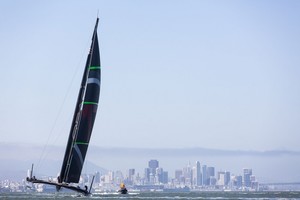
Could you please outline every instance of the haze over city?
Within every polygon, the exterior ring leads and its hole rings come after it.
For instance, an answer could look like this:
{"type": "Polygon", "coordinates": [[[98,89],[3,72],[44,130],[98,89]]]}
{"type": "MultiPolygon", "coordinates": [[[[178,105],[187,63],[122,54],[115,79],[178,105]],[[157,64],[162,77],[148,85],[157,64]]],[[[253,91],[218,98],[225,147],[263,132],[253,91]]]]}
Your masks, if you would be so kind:
{"type": "MultiPolygon", "coordinates": [[[[218,167],[237,170],[245,167],[252,168],[259,177],[265,181],[300,181],[298,170],[300,166],[299,126],[300,116],[300,37],[300,1],[111,1],[43,1],[31,0],[27,1],[7,0],[0,2],[1,29],[0,36],[0,66],[1,80],[0,118],[1,152],[0,161],[22,162],[48,160],[61,160],[67,140],[82,73],[91,37],[91,32],[99,10],[100,23],[98,28],[102,67],[102,81],[99,107],[87,159],[100,166],[109,169],[143,168],[149,159],[158,159],[163,166],[170,170],[183,166],[189,162],[197,161],[218,167]]],[[[3,168],[1,174],[5,174],[8,168],[3,168]]]]}

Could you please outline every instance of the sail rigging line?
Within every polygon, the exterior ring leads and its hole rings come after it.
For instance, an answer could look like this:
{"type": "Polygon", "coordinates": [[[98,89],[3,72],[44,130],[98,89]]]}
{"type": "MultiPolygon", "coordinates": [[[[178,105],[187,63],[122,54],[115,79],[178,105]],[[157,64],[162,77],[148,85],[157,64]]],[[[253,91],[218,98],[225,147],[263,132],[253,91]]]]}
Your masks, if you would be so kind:
{"type": "MultiPolygon", "coordinates": [[[[36,169],[40,169],[38,168],[41,167],[44,160],[48,155],[49,153],[49,151],[46,152],[46,151],[50,144],[50,138],[53,136],[54,130],[57,126],[58,119],[60,118],[62,112],[68,98],[69,95],[70,97],[70,92],[72,87],[74,84],[74,80],[82,66],[83,61],[86,55],[86,49],[90,48],[89,47],[89,45],[90,39],[86,41],[85,49],[81,54],[79,61],[67,88],[67,91],[66,91],[62,102],[58,110],[58,113],[55,118],[53,125],[52,125],[46,141],[46,143],[43,147],[43,149],[38,160],[36,167],[36,169]]],[[[62,136],[63,128],[62,128],[57,135],[52,143],[53,144],[55,144],[59,138],[60,137],[62,136]]],[[[72,116],[71,114],[69,119],[68,117],[68,122],[72,116]]],[[[64,128],[66,125],[66,123],[64,123],[64,128]]]]}
{"type": "MultiPolygon", "coordinates": [[[[78,101],[81,100],[79,101],[81,102],[77,102],[76,109],[74,115],[76,115],[74,127],[72,127],[73,129],[71,132],[72,135],[69,136],[72,137],[71,149],[74,148],[75,152],[76,151],[79,156],[80,160],[83,160],[79,153],[80,151],[77,146],[77,149],[74,144],[77,138],[78,133],[78,129],[81,117],[82,109],[83,104],[82,104],[86,87],[86,82],[84,86],[83,87],[82,83],[86,81],[83,80],[86,80],[88,75],[88,67],[86,66],[84,73],[84,74],[80,89],[81,93],[79,94],[78,101]],[[77,108],[79,110],[76,112],[77,108]],[[79,108],[77,107],[78,105],[79,107],[79,108]],[[79,103],[79,105],[77,104],[79,103]]],[[[68,155],[66,166],[66,168],[64,172],[63,177],[67,177],[67,176],[69,173],[70,168],[73,154],[72,155],[72,150],[71,150],[70,150],[68,155]]],[[[88,55],[88,56],[90,60],[90,55],[88,55]]],[[[63,181],[65,180],[60,180],[63,181]]]]}
{"type": "MultiPolygon", "coordinates": [[[[79,61],[77,65],[76,69],[73,74],[71,81],[68,87],[66,96],[65,97],[64,102],[62,107],[64,107],[64,106],[66,99],[70,92],[72,87],[74,84],[75,76],[76,78],[79,71],[82,67],[83,59],[84,59],[86,55],[87,49],[89,49],[89,47],[90,39],[86,41],[85,49],[82,53],[79,61]]],[[[67,122],[71,121],[72,115],[73,114],[69,114],[69,116],[65,121],[65,123],[63,123],[63,126],[57,135],[58,136],[54,139],[54,143],[58,142],[56,141],[63,135],[62,133],[66,130],[64,130],[68,124],[67,122]]]]}

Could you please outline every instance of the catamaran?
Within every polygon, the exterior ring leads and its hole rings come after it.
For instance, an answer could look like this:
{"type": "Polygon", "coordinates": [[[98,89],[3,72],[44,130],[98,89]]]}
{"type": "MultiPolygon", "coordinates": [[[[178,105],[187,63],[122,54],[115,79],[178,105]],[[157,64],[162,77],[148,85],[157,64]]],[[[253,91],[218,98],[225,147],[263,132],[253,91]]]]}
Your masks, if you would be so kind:
{"type": "Polygon", "coordinates": [[[101,73],[100,57],[97,30],[99,18],[97,18],[93,33],[92,40],[85,67],[74,113],[70,131],[60,174],[57,179],[57,182],[38,179],[33,175],[33,164],[30,175],[26,180],[29,182],[36,183],[55,185],[58,192],[62,188],[66,188],[86,195],[90,195],[93,181],[93,179],[89,189],[86,185],[85,188],[76,187],[71,183],[78,183],[79,181],[85,158],[87,152],[92,131],[97,111],[100,91],[101,73]]]}

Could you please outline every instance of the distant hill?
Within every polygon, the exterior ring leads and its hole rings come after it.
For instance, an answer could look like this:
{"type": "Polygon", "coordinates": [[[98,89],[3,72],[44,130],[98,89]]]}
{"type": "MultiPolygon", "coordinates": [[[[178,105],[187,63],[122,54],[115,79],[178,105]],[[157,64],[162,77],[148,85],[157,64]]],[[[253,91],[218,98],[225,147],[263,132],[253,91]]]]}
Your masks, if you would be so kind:
{"type": "MultiPolygon", "coordinates": [[[[219,170],[227,170],[234,174],[243,174],[243,168],[251,168],[260,182],[292,182],[299,181],[300,176],[298,172],[300,165],[299,159],[300,155],[299,151],[280,150],[260,151],[208,149],[206,148],[152,148],[107,148],[91,145],[88,151],[85,164],[82,173],[94,173],[98,171],[104,174],[108,169],[114,171],[120,170],[126,175],[129,169],[134,168],[139,175],[143,176],[144,170],[148,165],[148,161],[152,159],[158,159],[160,167],[169,172],[169,177],[174,177],[175,170],[180,169],[190,162],[193,166],[195,161],[199,161],[202,165],[212,166],[216,168],[216,172],[219,170]]],[[[36,176],[51,176],[56,177],[60,170],[65,149],[63,146],[51,146],[45,147],[41,145],[17,144],[0,143],[0,180],[6,179],[21,180],[27,176],[27,170],[30,169],[32,163],[35,163],[34,172],[36,176]]]]}
{"type": "MultiPolygon", "coordinates": [[[[27,171],[32,168],[31,167],[32,163],[34,163],[34,160],[22,161],[10,159],[4,159],[6,160],[1,160],[0,171],[0,180],[5,180],[7,179],[17,181],[21,181],[21,180],[26,178],[27,176],[27,171]]],[[[50,176],[54,177],[58,176],[58,174],[60,170],[61,165],[61,161],[55,160],[44,160],[43,163],[38,166],[34,166],[34,175],[38,177],[50,176]]],[[[100,172],[100,174],[106,174],[108,170],[105,169],[89,161],[86,161],[83,168],[82,173],[91,174],[95,173],[96,172],[100,172]]]]}

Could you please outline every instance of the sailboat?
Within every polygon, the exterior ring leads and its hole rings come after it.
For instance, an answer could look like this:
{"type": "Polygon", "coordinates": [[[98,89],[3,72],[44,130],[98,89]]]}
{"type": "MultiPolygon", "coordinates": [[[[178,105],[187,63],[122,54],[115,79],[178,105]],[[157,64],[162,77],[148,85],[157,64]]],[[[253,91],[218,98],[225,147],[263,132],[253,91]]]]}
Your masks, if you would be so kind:
{"type": "Polygon", "coordinates": [[[52,185],[56,186],[57,192],[62,188],[66,188],[87,195],[91,193],[92,183],[88,191],[87,185],[83,188],[73,186],[72,183],[79,183],[80,177],[88,147],[97,111],[100,91],[101,73],[100,57],[97,30],[99,18],[97,18],[93,33],[90,50],[88,54],[86,63],[77,100],[70,131],[66,148],[62,164],[61,170],[56,182],[49,181],[38,179],[34,176],[32,176],[33,172],[33,164],[32,166],[30,176],[26,180],[32,183],[39,183],[52,185]]]}

